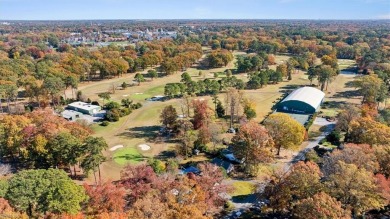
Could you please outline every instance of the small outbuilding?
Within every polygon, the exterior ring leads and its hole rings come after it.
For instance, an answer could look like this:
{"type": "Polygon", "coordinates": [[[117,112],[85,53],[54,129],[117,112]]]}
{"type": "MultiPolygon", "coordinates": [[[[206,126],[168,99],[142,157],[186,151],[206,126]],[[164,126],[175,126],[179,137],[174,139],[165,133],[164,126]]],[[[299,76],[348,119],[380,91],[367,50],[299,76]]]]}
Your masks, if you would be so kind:
{"type": "Polygon", "coordinates": [[[87,103],[79,101],[78,102],[74,102],[68,105],[68,109],[83,113],[84,114],[93,115],[97,113],[101,110],[101,107],[96,105],[94,105],[87,103]]]}
{"type": "Polygon", "coordinates": [[[284,99],[277,105],[277,112],[293,113],[302,114],[314,114],[319,108],[325,97],[325,93],[318,89],[311,87],[304,87],[297,89],[292,92],[284,99]]]}

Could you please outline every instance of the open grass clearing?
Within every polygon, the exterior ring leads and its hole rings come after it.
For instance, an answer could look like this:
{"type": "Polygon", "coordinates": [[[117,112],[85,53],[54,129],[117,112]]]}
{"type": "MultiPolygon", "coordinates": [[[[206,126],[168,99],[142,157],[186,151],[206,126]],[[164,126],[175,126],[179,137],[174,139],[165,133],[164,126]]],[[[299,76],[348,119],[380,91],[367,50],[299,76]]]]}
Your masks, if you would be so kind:
{"type": "Polygon", "coordinates": [[[232,183],[233,189],[233,191],[228,195],[235,196],[244,196],[252,194],[255,190],[256,189],[255,185],[251,182],[247,181],[235,181],[232,183]]]}
{"type": "Polygon", "coordinates": [[[120,165],[132,164],[136,164],[144,160],[145,158],[142,154],[138,152],[138,150],[133,147],[125,147],[127,148],[118,149],[118,150],[114,152],[113,157],[112,157],[115,162],[120,165]]]}

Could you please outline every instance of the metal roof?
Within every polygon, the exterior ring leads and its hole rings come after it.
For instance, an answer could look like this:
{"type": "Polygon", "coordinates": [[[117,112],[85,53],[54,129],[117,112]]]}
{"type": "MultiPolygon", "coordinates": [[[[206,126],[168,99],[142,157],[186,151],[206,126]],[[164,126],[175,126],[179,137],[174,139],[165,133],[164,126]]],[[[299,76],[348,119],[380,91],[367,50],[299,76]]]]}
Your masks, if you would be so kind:
{"type": "Polygon", "coordinates": [[[91,104],[79,101],[78,102],[74,102],[68,105],[68,106],[80,109],[87,110],[87,111],[95,109],[99,110],[100,108],[100,106],[92,105],[91,104]]]}
{"type": "Polygon", "coordinates": [[[303,87],[298,89],[297,89],[290,93],[286,98],[281,101],[281,103],[289,101],[300,101],[308,104],[314,108],[315,109],[317,109],[320,105],[325,96],[325,93],[318,89],[311,87],[303,87]]]}

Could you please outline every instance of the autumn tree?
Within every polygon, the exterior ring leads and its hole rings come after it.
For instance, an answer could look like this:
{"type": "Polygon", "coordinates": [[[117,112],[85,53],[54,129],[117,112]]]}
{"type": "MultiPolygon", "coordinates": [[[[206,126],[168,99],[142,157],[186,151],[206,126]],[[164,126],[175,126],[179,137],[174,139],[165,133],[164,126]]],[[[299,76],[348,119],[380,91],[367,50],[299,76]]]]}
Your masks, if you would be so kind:
{"type": "Polygon", "coordinates": [[[243,103],[244,113],[247,119],[250,120],[256,117],[256,112],[255,108],[256,108],[255,102],[247,99],[244,99],[243,103]]]}
{"type": "Polygon", "coordinates": [[[317,73],[318,71],[317,79],[321,87],[321,91],[325,90],[323,89],[327,90],[328,84],[337,76],[337,72],[330,66],[326,65],[321,65],[317,67],[317,73]]]}
{"type": "Polygon", "coordinates": [[[0,198],[0,215],[5,218],[18,219],[27,219],[29,218],[26,213],[22,213],[18,212],[12,207],[10,205],[8,201],[9,200],[3,199],[5,198],[0,198]]]}
{"type": "Polygon", "coordinates": [[[386,200],[386,204],[384,204],[388,206],[390,203],[390,178],[386,178],[384,175],[380,174],[376,174],[375,177],[377,188],[377,190],[382,197],[383,198],[386,200]]]}
{"type": "Polygon", "coordinates": [[[359,92],[363,97],[362,103],[378,103],[382,102],[386,99],[388,92],[388,90],[382,79],[378,78],[378,76],[376,75],[366,75],[368,76],[363,76],[354,81],[354,86],[359,89],[359,92]]]}
{"type": "Polygon", "coordinates": [[[158,180],[157,176],[151,167],[143,164],[138,166],[129,165],[124,168],[121,172],[121,183],[124,187],[126,189],[130,191],[128,195],[128,200],[132,204],[140,198],[147,194],[155,185],[157,180],[158,180]]]}
{"type": "Polygon", "coordinates": [[[281,63],[283,64],[278,65],[276,69],[276,72],[281,72],[279,73],[283,76],[281,77],[286,77],[288,76],[288,72],[287,65],[285,63],[281,63]]]}
{"type": "Polygon", "coordinates": [[[375,121],[370,118],[366,117],[362,117],[354,120],[350,123],[348,135],[346,137],[346,141],[348,142],[360,144],[379,145],[387,145],[390,140],[390,127],[386,125],[379,122],[375,121]]]}
{"type": "Polygon", "coordinates": [[[222,49],[223,50],[214,50],[209,54],[207,55],[206,60],[208,63],[208,67],[210,68],[214,68],[226,66],[226,65],[234,59],[233,55],[230,51],[222,49]]]}
{"type": "Polygon", "coordinates": [[[379,146],[375,147],[375,153],[377,162],[378,160],[379,166],[379,172],[387,177],[390,177],[390,149],[387,144],[383,146],[379,146]]]}
{"type": "Polygon", "coordinates": [[[103,213],[118,212],[123,212],[125,205],[125,197],[126,193],[123,187],[119,185],[115,185],[110,182],[106,182],[96,186],[92,186],[84,184],[85,191],[89,198],[87,204],[87,212],[91,215],[95,215],[103,213]]]}
{"type": "Polygon", "coordinates": [[[347,164],[342,161],[339,161],[336,166],[334,166],[335,171],[327,179],[325,183],[327,190],[328,194],[334,197],[342,203],[344,208],[351,208],[352,212],[356,216],[360,215],[369,210],[374,209],[379,209],[385,205],[385,201],[383,197],[378,193],[377,188],[373,174],[364,169],[360,169],[354,164],[347,164]]]}
{"type": "Polygon", "coordinates": [[[176,125],[175,130],[176,135],[180,140],[178,145],[177,146],[177,150],[178,154],[184,155],[187,159],[188,156],[191,152],[194,146],[194,142],[196,139],[196,135],[194,131],[194,124],[187,120],[179,120],[176,125]]]}
{"type": "Polygon", "coordinates": [[[272,155],[271,148],[273,147],[273,143],[272,139],[265,128],[261,126],[255,122],[249,122],[240,126],[239,130],[233,138],[232,141],[232,149],[235,155],[238,159],[243,159],[246,173],[252,175],[256,175],[258,170],[258,165],[261,163],[266,163],[272,161],[272,155]]]}
{"type": "Polygon", "coordinates": [[[294,206],[293,213],[294,217],[299,218],[313,219],[324,218],[332,218],[347,219],[351,218],[348,210],[343,209],[341,203],[334,198],[323,192],[320,192],[311,197],[305,198],[307,199],[299,200],[294,206]]]}
{"type": "Polygon", "coordinates": [[[379,168],[379,164],[375,155],[375,150],[368,145],[363,144],[359,145],[353,144],[346,144],[342,150],[335,149],[330,155],[323,158],[322,170],[325,176],[328,176],[335,173],[336,169],[334,168],[340,160],[347,164],[353,164],[360,168],[364,169],[371,172],[377,172],[379,168]]]}
{"type": "Polygon", "coordinates": [[[160,122],[169,130],[171,130],[175,124],[178,116],[175,108],[171,105],[169,105],[164,108],[160,115],[160,122]]]}
{"type": "Polygon", "coordinates": [[[337,115],[337,121],[336,128],[339,129],[339,130],[347,133],[346,135],[348,135],[349,129],[351,122],[360,117],[361,115],[361,110],[354,106],[349,105],[347,106],[343,106],[343,110],[337,115]]]}
{"type": "Polygon", "coordinates": [[[211,117],[213,114],[212,110],[208,105],[207,101],[203,100],[194,100],[193,99],[192,104],[194,111],[194,115],[193,119],[194,129],[196,130],[204,126],[206,126],[210,123],[211,117]]]}
{"type": "Polygon", "coordinates": [[[279,155],[281,148],[288,149],[295,149],[303,142],[305,134],[305,128],[299,123],[287,114],[280,113],[276,113],[269,116],[264,123],[265,126],[273,140],[276,148],[277,148],[277,155],[279,155]]]}
{"type": "Polygon", "coordinates": [[[205,193],[205,200],[209,211],[216,211],[219,207],[223,206],[227,199],[219,195],[227,192],[232,189],[223,183],[224,175],[220,167],[210,163],[206,162],[207,163],[201,163],[197,166],[202,173],[201,177],[196,175],[195,180],[205,193]]]}
{"type": "Polygon", "coordinates": [[[322,190],[321,180],[322,174],[319,168],[315,163],[309,162],[305,163],[301,161],[292,166],[290,172],[281,175],[275,174],[272,176],[271,180],[265,189],[265,195],[269,198],[270,202],[270,206],[277,211],[282,212],[285,210],[291,210],[295,202],[299,200],[305,199],[311,197],[316,194],[322,190]]]}

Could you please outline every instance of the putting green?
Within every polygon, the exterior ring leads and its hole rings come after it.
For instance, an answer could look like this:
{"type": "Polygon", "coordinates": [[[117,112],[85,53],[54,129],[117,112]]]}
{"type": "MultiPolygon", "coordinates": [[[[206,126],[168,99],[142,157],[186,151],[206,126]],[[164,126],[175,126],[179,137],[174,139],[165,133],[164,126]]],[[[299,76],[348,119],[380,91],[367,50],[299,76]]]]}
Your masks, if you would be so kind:
{"type": "Polygon", "coordinates": [[[119,149],[114,152],[113,156],[113,160],[117,163],[121,165],[131,164],[135,164],[144,160],[145,158],[144,156],[137,151],[137,149],[131,147],[127,147],[125,148],[119,149]]]}

